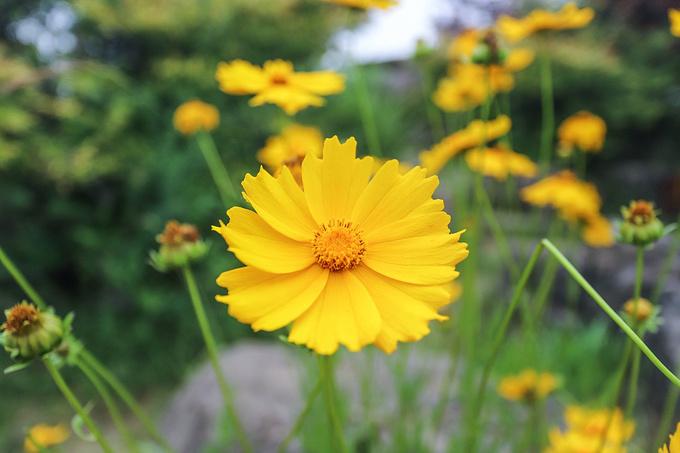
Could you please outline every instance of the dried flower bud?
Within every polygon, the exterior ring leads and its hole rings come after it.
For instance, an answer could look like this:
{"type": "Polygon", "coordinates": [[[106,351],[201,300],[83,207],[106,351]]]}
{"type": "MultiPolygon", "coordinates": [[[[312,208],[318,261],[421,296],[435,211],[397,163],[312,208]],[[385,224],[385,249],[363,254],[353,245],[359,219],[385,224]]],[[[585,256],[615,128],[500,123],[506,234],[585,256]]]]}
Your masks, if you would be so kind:
{"type": "Polygon", "coordinates": [[[629,318],[639,323],[643,322],[650,318],[654,311],[654,307],[648,299],[644,298],[639,298],[637,299],[631,299],[627,301],[624,305],[624,311],[629,318]]]}
{"type": "Polygon", "coordinates": [[[624,219],[620,226],[620,241],[626,243],[641,246],[647,246],[659,240],[664,234],[664,224],[657,218],[653,203],[648,201],[640,200],[636,201],[631,201],[628,207],[622,207],[622,215],[624,219]]]}
{"type": "Polygon", "coordinates": [[[50,311],[42,311],[33,305],[24,301],[5,311],[6,321],[0,328],[2,332],[2,343],[5,349],[14,360],[26,361],[45,354],[55,349],[62,341],[64,334],[64,327],[61,319],[50,311]]]}
{"type": "Polygon", "coordinates": [[[208,247],[201,239],[198,229],[194,225],[186,224],[182,224],[175,220],[167,221],[164,231],[155,238],[160,245],[158,252],[155,251],[151,252],[151,264],[158,270],[162,272],[175,268],[184,266],[203,257],[207,252],[208,247]]]}

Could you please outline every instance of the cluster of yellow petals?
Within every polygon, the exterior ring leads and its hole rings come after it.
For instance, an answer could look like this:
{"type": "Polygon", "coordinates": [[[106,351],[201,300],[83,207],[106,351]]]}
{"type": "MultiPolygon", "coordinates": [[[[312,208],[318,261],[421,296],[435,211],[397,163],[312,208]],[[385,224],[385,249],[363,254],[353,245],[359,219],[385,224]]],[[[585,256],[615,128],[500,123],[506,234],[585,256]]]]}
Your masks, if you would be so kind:
{"type": "Polygon", "coordinates": [[[24,451],[27,453],[37,453],[51,447],[64,443],[70,437],[70,433],[67,427],[61,424],[52,426],[44,424],[39,424],[32,427],[29,432],[24,441],[24,451]]]}
{"type": "Polygon", "coordinates": [[[325,100],[322,96],[336,94],[343,91],[345,85],[343,76],[331,71],[296,72],[292,63],[284,60],[271,60],[266,62],[260,67],[243,60],[236,60],[229,62],[220,62],[216,72],[216,78],[222,91],[229,94],[240,95],[256,95],[249,100],[250,106],[260,106],[267,103],[275,104],[281,108],[289,115],[293,115],[304,108],[312,106],[318,107],[325,104],[325,100]]]}
{"type": "Polygon", "coordinates": [[[327,2],[355,8],[364,9],[374,8],[385,9],[396,5],[398,1],[394,0],[323,0],[327,2]]]}
{"type": "Polygon", "coordinates": [[[283,129],[280,134],[270,137],[263,148],[257,154],[257,160],[264,165],[267,170],[273,175],[278,176],[283,166],[288,167],[296,181],[301,184],[301,168],[302,162],[305,156],[310,153],[317,157],[321,156],[323,141],[323,136],[320,130],[314,127],[306,126],[298,124],[291,124],[283,129]]]}
{"type": "Polygon", "coordinates": [[[524,155],[511,150],[500,144],[493,147],[479,148],[468,151],[465,156],[466,163],[472,170],[501,181],[505,180],[511,175],[519,177],[530,178],[536,176],[538,170],[537,166],[531,159],[524,155]]]}
{"type": "Polygon", "coordinates": [[[481,146],[486,142],[495,140],[507,134],[511,127],[511,121],[508,116],[502,115],[493,120],[486,122],[479,120],[475,120],[469,123],[467,127],[456,132],[446,137],[430,149],[423,151],[418,155],[422,166],[426,168],[429,174],[437,174],[446,164],[451,158],[464,151],[473,148],[481,146]]]}
{"type": "Polygon", "coordinates": [[[528,15],[523,18],[514,18],[510,16],[504,15],[499,18],[496,23],[496,28],[503,37],[510,42],[517,42],[539,32],[551,30],[555,30],[576,29],[585,27],[591,22],[595,14],[593,9],[588,7],[584,8],[580,8],[575,4],[570,2],[564,5],[561,10],[555,12],[539,9],[531,11],[528,15]]]}
{"type": "Polygon", "coordinates": [[[497,389],[499,394],[504,398],[511,401],[531,401],[544,398],[553,392],[558,387],[558,380],[554,374],[546,372],[538,372],[532,369],[527,369],[516,375],[506,377],[502,379],[497,389]]]}
{"type": "Polygon", "coordinates": [[[569,155],[574,148],[578,149],[584,152],[598,152],[602,150],[607,130],[606,123],[602,118],[587,111],[579,111],[562,122],[558,129],[560,154],[569,155]]]}
{"type": "Polygon", "coordinates": [[[199,100],[194,99],[181,104],[175,111],[173,117],[173,124],[176,130],[185,135],[190,135],[200,131],[210,131],[217,127],[219,123],[219,112],[217,108],[212,105],[199,100]]]}
{"type": "Polygon", "coordinates": [[[544,178],[522,189],[520,193],[521,199],[530,204],[541,207],[553,207],[565,220],[575,222],[583,222],[582,238],[592,247],[606,247],[615,243],[611,223],[601,213],[602,200],[596,187],[591,183],[580,180],[572,171],[564,170],[544,178]]]}
{"type": "Polygon", "coordinates": [[[668,443],[663,445],[662,447],[658,449],[658,453],[680,453],[680,423],[678,423],[676,427],[676,431],[670,435],[668,443]]]}
{"type": "Polygon", "coordinates": [[[622,411],[618,408],[611,410],[606,409],[596,410],[575,406],[571,406],[566,409],[565,414],[566,429],[563,431],[558,428],[552,429],[549,433],[549,445],[544,453],[572,453],[576,452],[583,453],[626,453],[625,443],[633,436],[635,428],[634,423],[625,419],[622,411]]]}
{"type": "Polygon", "coordinates": [[[290,325],[289,342],[306,346],[321,354],[333,354],[341,344],[354,352],[372,343],[387,353],[394,351],[398,342],[417,341],[429,332],[429,321],[446,319],[437,310],[451,302],[452,281],[458,276],[456,265],[468,256],[467,245],[459,241],[462,232],[452,234],[449,229],[450,217],[444,210],[443,201],[431,198],[439,180],[434,176],[428,177],[424,169],[416,167],[402,175],[397,160],[387,161],[375,172],[373,158],[356,158],[356,141],[352,138],[342,143],[335,137],[325,141],[321,157],[308,152],[301,166],[302,187],[296,182],[288,167],[283,166],[277,177],[262,169],[256,176],[246,175],[243,182],[244,196],[254,210],[235,207],[228,210],[229,223],[212,228],[222,235],[229,248],[245,266],[222,273],[216,281],[229,292],[215,298],[229,306],[229,314],[256,330],[273,331],[290,325]]]}
{"type": "Polygon", "coordinates": [[[668,10],[668,16],[670,24],[670,28],[671,34],[677,37],[680,37],[680,9],[672,8],[668,10]]]}

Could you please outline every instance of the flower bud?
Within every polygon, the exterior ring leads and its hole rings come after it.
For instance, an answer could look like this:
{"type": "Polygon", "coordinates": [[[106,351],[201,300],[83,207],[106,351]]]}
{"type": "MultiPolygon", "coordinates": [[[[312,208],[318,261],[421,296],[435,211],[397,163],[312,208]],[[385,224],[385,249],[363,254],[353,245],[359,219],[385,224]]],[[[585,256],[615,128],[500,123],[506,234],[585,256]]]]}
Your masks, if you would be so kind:
{"type": "Polygon", "coordinates": [[[619,237],[620,241],[626,243],[639,246],[647,246],[659,240],[665,233],[663,223],[657,218],[653,203],[641,199],[636,201],[631,201],[628,207],[622,207],[622,215],[624,219],[620,226],[619,237]]]}
{"type": "Polygon", "coordinates": [[[631,299],[627,301],[624,305],[624,312],[630,319],[635,321],[638,323],[642,323],[649,319],[652,315],[654,311],[654,307],[648,299],[644,298],[639,298],[637,299],[631,299]]]}
{"type": "Polygon", "coordinates": [[[194,225],[186,224],[182,224],[175,220],[167,221],[164,231],[155,238],[160,245],[160,250],[151,252],[151,263],[158,271],[165,272],[171,269],[182,267],[192,262],[199,260],[207,253],[208,247],[201,239],[198,230],[194,225]]]}
{"type": "Polygon", "coordinates": [[[0,328],[2,332],[2,343],[6,351],[10,353],[11,357],[16,360],[25,361],[41,356],[55,349],[62,341],[64,334],[64,327],[61,319],[50,311],[42,311],[33,305],[24,301],[5,311],[6,321],[0,328]]]}

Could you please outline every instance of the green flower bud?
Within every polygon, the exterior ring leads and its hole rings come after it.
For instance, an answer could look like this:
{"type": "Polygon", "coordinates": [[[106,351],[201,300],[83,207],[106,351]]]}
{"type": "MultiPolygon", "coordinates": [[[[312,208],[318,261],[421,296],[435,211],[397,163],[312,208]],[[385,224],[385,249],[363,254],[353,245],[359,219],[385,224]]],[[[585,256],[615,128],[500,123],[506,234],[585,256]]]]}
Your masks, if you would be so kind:
{"type": "Polygon", "coordinates": [[[5,311],[6,321],[1,327],[2,331],[2,343],[5,350],[9,353],[14,360],[27,361],[52,351],[60,344],[64,336],[64,328],[62,320],[51,311],[42,311],[33,305],[24,301],[5,311]]]}
{"type": "Polygon", "coordinates": [[[620,242],[643,247],[654,243],[664,236],[665,232],[663,223],[657,218],[653,203],[641,199],[636,201],[631,201],[627,207],[622,207],[622,214],[624,221],[620,224],[619,235],[620,242]]]}
{"type": "Polygon", "coordinates": [[[192,262],[200,260],[208,252],[208,247],[206,243],[200,239],[200,234],[195,226],[188,224],[182,224],[175,220],[168,221],[163,232],[157,236],[156,240],[160,243],[160,247],[158,251],[152,251],[150,255],[152,266],[161,272],[165,272],[169,270],[182,267],[192,262]]]}

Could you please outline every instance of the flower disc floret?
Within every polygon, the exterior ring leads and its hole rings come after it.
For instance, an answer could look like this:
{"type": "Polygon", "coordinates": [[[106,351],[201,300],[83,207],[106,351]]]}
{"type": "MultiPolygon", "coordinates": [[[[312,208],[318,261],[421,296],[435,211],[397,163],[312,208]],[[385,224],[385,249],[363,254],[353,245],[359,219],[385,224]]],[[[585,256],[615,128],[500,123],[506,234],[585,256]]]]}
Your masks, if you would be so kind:
{"type": "Polygon", "coordinates": [[[366,251],[366,247],[364,242],[357,227],[352,225],[352,223],[347,221],[336,221],[332,220],[326,225],[322,225],[321,229],[315,233],[313,244],[314,255],[317,262],[321,267],[335,272],[354,268],[360,264],[366,251]]]}

